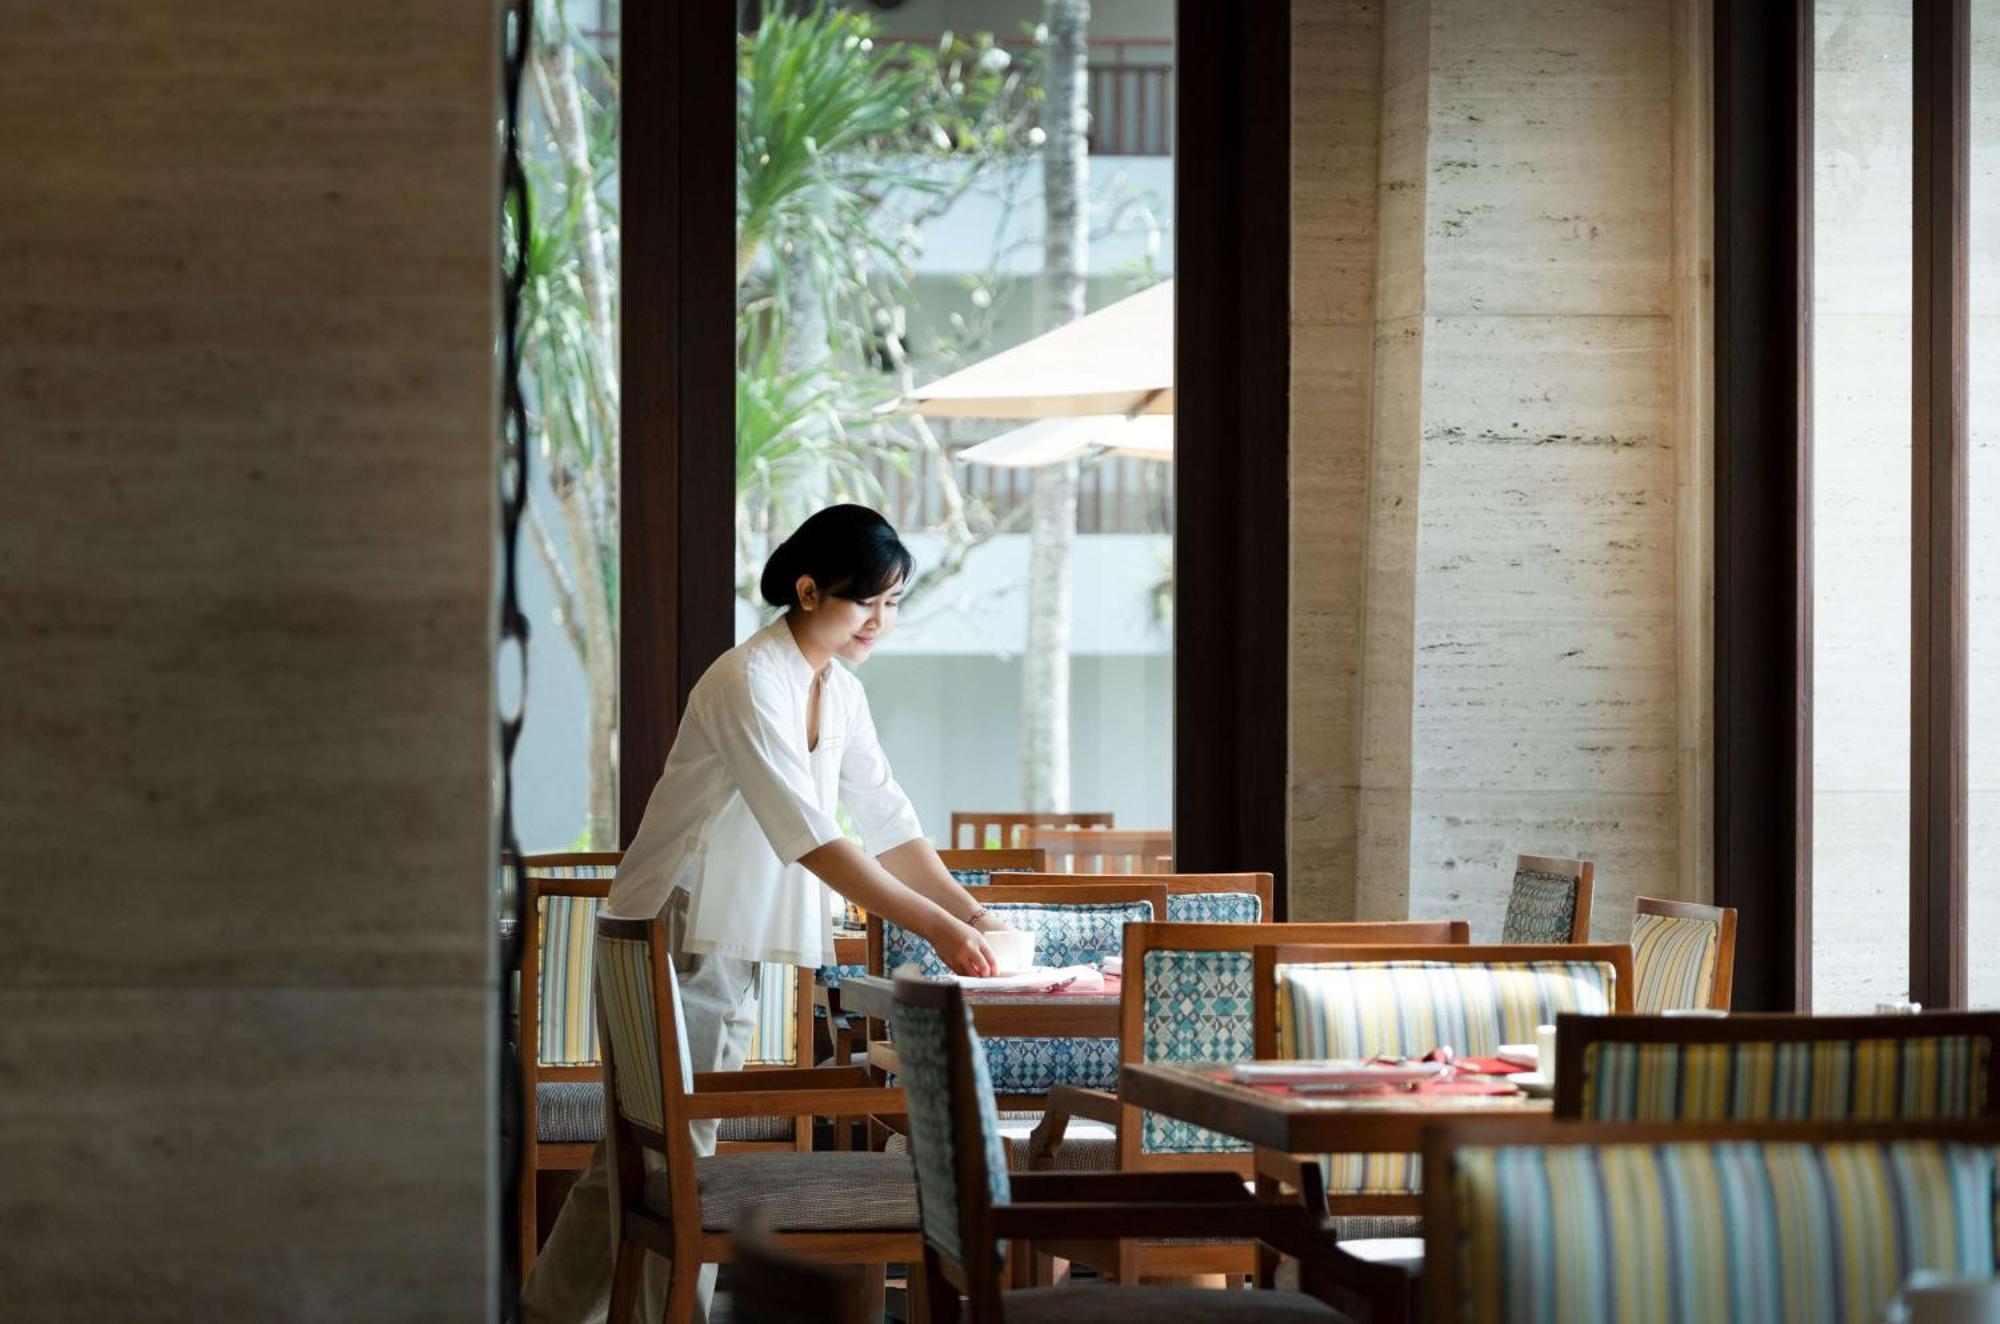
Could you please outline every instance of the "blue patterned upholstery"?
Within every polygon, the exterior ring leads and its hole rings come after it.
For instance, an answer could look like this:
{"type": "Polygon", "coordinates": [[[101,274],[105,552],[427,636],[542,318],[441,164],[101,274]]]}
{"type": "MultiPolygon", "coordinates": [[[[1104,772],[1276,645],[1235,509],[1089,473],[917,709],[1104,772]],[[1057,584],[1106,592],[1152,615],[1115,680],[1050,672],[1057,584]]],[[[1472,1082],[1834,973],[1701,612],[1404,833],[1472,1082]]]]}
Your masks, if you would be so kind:
{"type": "MultiPolygon", "coordinates": [[[[1252,954],[1247,951],[1205,951],[1154,949],[1145,952],[1141,976],[1144,995],[1142,1060],[1149,1062],[1227,1062],[1251,1059],[1254,1055],[1253,1016],[1254,987],[1252,954]]],[[[1246,1151],[1250,1147],[1237,1140],[1169,1116],[1143,1112],[1140,1146],[1143,1153],[1213,1153],[1246,1151]]]]}
{"type": "MultiPolygon", "coordinates": [[[[965,1260],[960,1232],[962,1194],[958,1184],[958,1153],[952,1126],[958,1102],[954,1097],[945,1012],[897,1003],[891,1019],[901,1065],[900,1083],[906,1092],[912,1156],[916,1170],[920,1219],[926,1240],[944,1256],[961,1264],[965,1260]]],[[[1009,1200],[1011,1191],[986,1056],[963,1010],[971,1049],[976,1112],[982,1136],[989,1197],[996,1204],[1009,1200]]]]}
{"type": "MultiPolygon", "coordinates": [[[[1121,953],[1124,924],[1153,920],[1152,906],[1143,901],[1112,903],[1070,904],[1002,903],[989,907],[992,915],[1010,926],[1037,934],[1037,964],[1051,966],[1094,964],[1121,953]]],[[[1116,1038],[995,1038],[986,1047],[994,1087],[1006,1093],[1044,1093],[1056,1083],[1116,1090],[1120,1056],[1116,1038]]],[[[948,970],[926,940],[895,925],[884,922],[884,970],[892,973],[905,964],[915,964],[926,978],[942,977],[948,970]]]]}
{"type": "Polygon", "coordinates": [[[1251,924],[1263,922],[1262,899],[1256,892],[1194,892],[1169,895],[1167,905],[1167,918],[1170,922],[1251,924]]]}

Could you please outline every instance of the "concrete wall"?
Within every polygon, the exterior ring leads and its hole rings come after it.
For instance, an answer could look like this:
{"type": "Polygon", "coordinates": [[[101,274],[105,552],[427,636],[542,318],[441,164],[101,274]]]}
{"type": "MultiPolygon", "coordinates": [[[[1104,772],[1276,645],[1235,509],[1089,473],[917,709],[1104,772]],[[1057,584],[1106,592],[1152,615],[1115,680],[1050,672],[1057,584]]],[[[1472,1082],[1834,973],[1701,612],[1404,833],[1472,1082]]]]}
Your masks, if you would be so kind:
{"type": "Polygon", "coordinates": [[[1466,915],[1480,935],[1496,934],[1515,853],[1575,854],[1598,861],[1598,933],[1623,934],[1632,897],[1697,891],[1699,868],[1683,869],[1681,765],[1703,757],[1681,698],[1705,662],[1680,650],[1705,592],[1700,537],[1679,522],[1677,488],[1699,494],[1704,470],[1678,458],[1707,444],[1678,380],[1680,304],[1702,290],[1698,245],[1676,240],[1705,203],[1695,189],[1677,190],[1676,136],[1692,132],[1678,54],[1694,30],[1667,0],[1580,4],[1554,0],[1413,0],[1386,8],[1351,0],[1302,13],[1294,67],[1316,75],[1295,99],[1294,604],[1303,624],[1293,643],[1294,897],[1300,916],[1466,915]],[[1371,172],[1366,115],[1334,111],[1316,74],[1331,60],[1379,107],[1371,172]],[[1372,347],[1320,331],[1335,306],[1349,328],[1373,326],[1372,347]],[[1337,192],[1360,177],[1375,180],[1373,219],[1337,192]],[[1329,485],[1333,473],[1365,474],[1366,494],[1329,485]]]}
{"type": "Polygon", "coordinates": [[[0,161],[7,184],[0,319],[0,821],[9,914],[0,942],[0,1315],[19,1320],[453,1320],[484,1314],[490,1265],[489,867],[496,30],[492,5],[216,0],[198,7],[37,0],[14,8],[0,50],[0,161]]]}

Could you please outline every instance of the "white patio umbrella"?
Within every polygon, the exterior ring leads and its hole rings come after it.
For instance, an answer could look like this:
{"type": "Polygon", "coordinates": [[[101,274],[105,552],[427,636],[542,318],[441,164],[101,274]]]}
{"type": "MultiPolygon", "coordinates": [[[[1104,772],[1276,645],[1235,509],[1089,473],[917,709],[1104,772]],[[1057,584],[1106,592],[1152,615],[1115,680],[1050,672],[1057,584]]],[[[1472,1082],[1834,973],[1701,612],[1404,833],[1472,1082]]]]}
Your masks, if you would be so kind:
{"type": "Polygon", "coordinates": [[[1173,457],[1173,417],[1167,414],[1143,414],[1136,417],[1109,415],[1058,417],[1038,420],[958,452],[956,458],[969,462],[1007,468],[1036,468],[1080,458],[1097,450],[1140,459],[1171,461],[1173,457]]]}
{"type": "Polygon", "coordinates": [[[1173,407],[1173,281],[1167,281],[914,390],[905,404],[928,417],[1042,420],[1065,418],[1172,414],[1173,407]]]}

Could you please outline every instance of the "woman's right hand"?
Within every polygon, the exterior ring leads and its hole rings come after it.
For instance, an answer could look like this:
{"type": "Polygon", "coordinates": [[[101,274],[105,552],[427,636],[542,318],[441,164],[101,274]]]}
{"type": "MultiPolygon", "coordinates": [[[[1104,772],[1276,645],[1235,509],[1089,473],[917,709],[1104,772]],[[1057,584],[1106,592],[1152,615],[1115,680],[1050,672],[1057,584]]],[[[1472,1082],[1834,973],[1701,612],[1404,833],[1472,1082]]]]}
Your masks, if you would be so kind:
{"type": "Polygon", "coordinates": [[[997,967],[997,962],[981,934],[971,926],[947,915],[942,926],[929,938],[941,960],[954,972],[963,976],[981,977],[991,975],[997,967]]]}

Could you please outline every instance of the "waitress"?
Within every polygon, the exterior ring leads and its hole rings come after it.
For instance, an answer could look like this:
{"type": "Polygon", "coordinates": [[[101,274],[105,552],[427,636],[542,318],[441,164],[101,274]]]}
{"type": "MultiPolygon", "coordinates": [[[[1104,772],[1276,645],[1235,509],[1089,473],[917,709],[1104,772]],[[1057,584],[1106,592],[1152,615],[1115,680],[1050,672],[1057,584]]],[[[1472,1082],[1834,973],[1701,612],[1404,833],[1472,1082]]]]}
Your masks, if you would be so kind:
{"type": "MultiPolygon", "coordinates": [[[[606,913],[627,918],[665,917],[694,1072],[741,1068],[749,1047],[762,962],[818,967],[834,962],[829,889],[929,941],[946,964],[962,975],[988,975],[995,966],[981,932],[999,926],[945,868],[884,757],[861,683],[835,660],[861,664],[893,627],[914,560],[886,519],[862,506],[840,505],[817,512],[771,554],[759,583],[762,596],[782,613],[775,622],[713,663],[692,691],[665,768],[610,891],[606,913]],[[848,841],[834,819],[843,804],[858,827],[866,848],[848,841]]],[[[533,1324],[581,1324],[606,1315],[613,1252],[603,1143],[575,1185],[523,1290],[523,1318],[533,1324]]],[[[665,1296],[667,1262],[647,1256],[646,1318],[657,1318],[665,1296]]],[[[713,1154],[717,1123],[711,1119],[690,1125],[696,1155],[713,1154]]],[[[700,1302],[705,1315],[715,1268],[705,1269],[700,1302]]]]}

